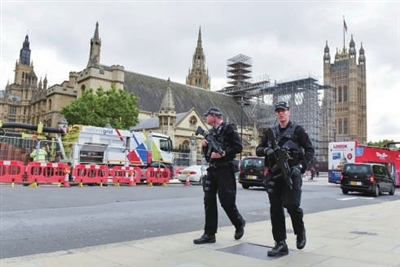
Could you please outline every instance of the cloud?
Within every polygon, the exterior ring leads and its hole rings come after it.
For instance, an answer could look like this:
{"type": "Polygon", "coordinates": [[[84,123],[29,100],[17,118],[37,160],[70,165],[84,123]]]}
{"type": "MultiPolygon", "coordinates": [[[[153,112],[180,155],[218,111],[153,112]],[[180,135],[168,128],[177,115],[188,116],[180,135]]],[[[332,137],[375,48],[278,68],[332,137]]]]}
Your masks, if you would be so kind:
{"type": "Polygon", "coordinates": [[[39,78],[47,75],[50,85],[67,80],[70,71],[79,71],[86,67],[89,55],[90,41],[94,33],[95,25],[98,21],[101,41],[101,63],[107,65],[120,64],[127,70],[184,83],[196,48],[198,30],[201,25],[203,45],[213,91],[226,85],[226,65],[229,58],[241,53],[251,57],[253,61],[252,75],[255,80],[268,76],[271,80],[284,81],[312,76],[323,82],[323,51],[327,41],[333,58],[337,48],[342,49],[344,40],[347,47],[352,34],[358,51],[362,45],[365,50],[367,71],[367,103],[368,141],[377,141],[384,138],[400,140],[400,113],[398,108],[400,81],[400,6],[399,2],[353,2],[345,1],[325,2],[283,1],[279,2],[235,1],[148,1],[117,1],[109,2],[97,1],[75,2],[70,1],[24,2],[2,1],[1,18],[1,71],[0,84],[2,88],[14,78],[13,72],[25,35],[29,34],[35,71],[39,78]],[[348,27],[348,34],[343,36],[343,15],[348,27]]]}

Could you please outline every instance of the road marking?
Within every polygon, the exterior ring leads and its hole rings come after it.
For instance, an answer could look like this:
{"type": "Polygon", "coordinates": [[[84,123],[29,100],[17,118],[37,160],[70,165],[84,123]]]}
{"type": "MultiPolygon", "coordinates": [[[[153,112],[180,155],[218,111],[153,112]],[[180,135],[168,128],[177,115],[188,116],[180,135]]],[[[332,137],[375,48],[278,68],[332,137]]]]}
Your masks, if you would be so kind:
{"type": "Polygon", "coordinates": [[[375,199],[372,197],[349,197],[345,198],[340,198],[337,200],[341,201],[344,201],[358,199],[375,199]]]}

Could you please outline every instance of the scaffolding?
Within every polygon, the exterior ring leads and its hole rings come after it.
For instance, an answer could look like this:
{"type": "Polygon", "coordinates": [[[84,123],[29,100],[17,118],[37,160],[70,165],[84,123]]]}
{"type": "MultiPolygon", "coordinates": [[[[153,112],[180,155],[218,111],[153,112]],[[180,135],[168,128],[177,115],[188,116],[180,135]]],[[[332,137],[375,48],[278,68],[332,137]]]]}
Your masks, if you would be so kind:
{"type": "Polygon", "coordinates": [[[303,126],[307,131],[314,146],[315,150],[315,158],[318,162],[325,161],[327,152],[323,147],[327,147],[328,140],[332,139],[334,126],[334,117],[333,98],[332,91],[330,86],[319,85],[314,77],[308,77],[301,79],[272,84],[267,80],[251,84],[247,84],[242,87],[235,87],[234,90],[230,89],[224,88],[224,93],[230,94],[239,99],[238,104],[246,105],[244,109],[246,113],[253,121],[260,133],[267,128],[277,124],[274,112],[274,104],[279,101],[285,101],[289,104],[291,112],[291,121],[303,126]]]}
{"type": "Polygon", "coordinates": [[[243,101],[246,96],[244,92],[245,88],[252,86],[252,58],[243,54],[239,54],[227,60],[227,77],[229,86],[219,91],[219,92],[228,94],[233,95],[235,99],[239,101],[243,101]]]}
{"type": "Polygon", "coordinates": [[[279,101],[285,101],[289,104],[291,112],[291,121],[303,126],[307,131],[314,146],[315,150],[315,159],[319,162],[326,162],[328,153],[327,148],[329,142],[334,140],[336,135],[335,124],[334,91],[332,86],[318,84],[316,79],[310,76],[305,78],[271,84],[269,78],[264,77],[258,81],[253,82],[252,75],[252,59],[246,55],[240,54],[227,60],[227,77],[229,85],[217,92],[228,94],[234,97],[250,120],[246,121],[247,126],[253,126],[257,128],[258,133],[261,133],[267,128],[277,124],[274,109],[274,104],[279,101]]]}

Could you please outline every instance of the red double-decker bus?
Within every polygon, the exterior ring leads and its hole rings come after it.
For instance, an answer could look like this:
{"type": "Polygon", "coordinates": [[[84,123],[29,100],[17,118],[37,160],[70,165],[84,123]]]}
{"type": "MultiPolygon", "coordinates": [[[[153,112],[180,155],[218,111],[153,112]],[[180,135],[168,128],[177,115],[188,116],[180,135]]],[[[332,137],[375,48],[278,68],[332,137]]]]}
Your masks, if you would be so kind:
{"type": "Polygon", "coordinates": [[[329,145],[328,174],[328,181],[331,183],[340,183],[340,176],[344,163],[380,163],[386,166],[395,182],[395,186],[400,186],[400,142],[389,142],[383,147],[378,147],[361,145],[356,141],[346,141],[342,142],[330,142],[329,145]]]}

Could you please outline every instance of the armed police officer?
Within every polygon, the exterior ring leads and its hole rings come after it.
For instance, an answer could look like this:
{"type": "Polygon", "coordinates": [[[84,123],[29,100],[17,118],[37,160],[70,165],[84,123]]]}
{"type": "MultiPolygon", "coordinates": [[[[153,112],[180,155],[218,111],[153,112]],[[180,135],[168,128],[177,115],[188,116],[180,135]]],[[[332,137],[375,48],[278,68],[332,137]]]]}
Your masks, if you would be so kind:
{"type": "Polygon", "coordinates": [[[271,134],[268,134],[268,129],[263,135],[260,143],[256,149],[257,156],[265,156],[265,163],[268,169],[268,173],[266,177],[266,190],[268,194],[270,205],[270,215],[272,227],[272,234],[276,245],[268,252],[268,256],[288,255],[288,247],[286,243],[286,230],[284,208],[285,207],[290,216],[294,232],[296,236],[296,245],[298,249],[303,249],[306,244],[306,232],[303,219],[303,211],[300,206],[301,202],[302,173],[306,170],[307,166],[312,160],[314,156],[314,149],[308,134],[306,130],[301,126],[289,120],[290,114],[289,106],[286,102],[282,101],[275,104],[275,112],[276,118],[279,124],[270,129],[274,134],[276,140],[271,140],[271,134]],[[279,161],[284,159],[278,159],[272,145],[277,141],[278,149],[284,149],[285,153],[280,155],[286,155],[287,169],[277,168],[279,161]],[[286,173],[288,173],[287,177],[284,177],[286,173]]]}
{"type": "Polygon", "coordinates": [[[206,138],[202,140],[202,150],[209,165],[207,171],[207,175],[203,182],[205,219],[204,234],[199,238],[193,240],[194,244],[215,243],[216,241],[215,235],[217,232],[218,220],[217,193],[221,205],[231,222],[235,228],[234,239],[239,240],[244,234],[245,221],[239,212],[236,205],[236,180],[234,174],[234,167],[232,163],[237,153],[241,153],[242,149],[242,143],[236,127],[233,123],[223,122],[223,115],[219,108],[215,107],[211,107],[204,115],[206,118],[206,123],[213,127],[209,132],[210,138],[206,138]],[[220,149],[215,149],[218,144],[220,144],[220,149]],[[217,141],[211,146],[211,141],[217,141]]]}

